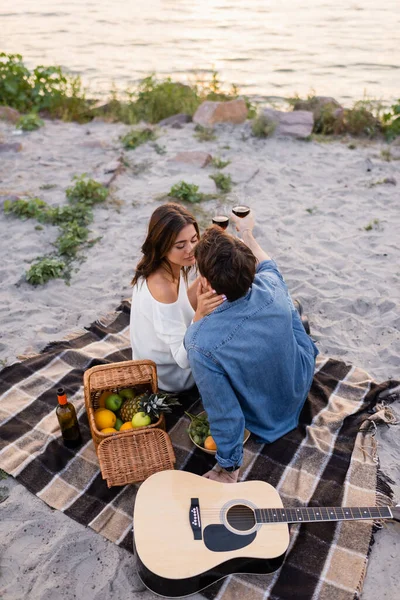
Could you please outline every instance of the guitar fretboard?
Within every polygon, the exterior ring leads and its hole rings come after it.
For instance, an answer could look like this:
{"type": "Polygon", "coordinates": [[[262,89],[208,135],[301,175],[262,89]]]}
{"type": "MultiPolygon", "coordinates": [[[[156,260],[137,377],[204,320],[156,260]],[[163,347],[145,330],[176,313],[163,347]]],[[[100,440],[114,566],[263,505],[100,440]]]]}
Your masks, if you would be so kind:
{"type": "Polygon", "coordinates": [[[325,521],[365,520],[391,518],[392,514],[388,507],[299,507],[301,508],[281,509],[275,509],[271,508],[261,509],[255,509],[255,513],[256,523],[273,523],[280,522],[291,523],[325,521]]]}

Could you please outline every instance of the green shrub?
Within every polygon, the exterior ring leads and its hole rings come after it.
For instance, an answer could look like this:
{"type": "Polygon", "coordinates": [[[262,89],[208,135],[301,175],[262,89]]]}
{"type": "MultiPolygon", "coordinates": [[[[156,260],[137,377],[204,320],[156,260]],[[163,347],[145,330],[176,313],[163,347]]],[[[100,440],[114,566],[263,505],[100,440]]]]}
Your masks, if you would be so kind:
{"type": "Polygon", "coordinates": [[[225,193],[231,191],[232,187],[232,180],[230,175],[226,175],[222,173],[219,172],[208,176],[212,179],[213,179],[218,189],[225,193]]]}
{"type": "Polygon", "coordinates": [[[82,174],[81,176],[74,176],[75,183],[74,186],[67,188],[66,195],[70,203],[77,204],[77,203],[84,204],[91,206],[95,204],[104,202],[107,198],[109,193],[108,189],[100,183],[92,179],[88,178],[86,174],[82,174]]]}
{"type": "Polygon", "coordinates": [[[163,119],[178,113],[184,113],[193,115],[201,102],[196,89],[184,84],[177,82],[173,82],[170,77],[162,81],[157,81],[154,73],[141,81],[138,88],[137,95],[137,99],[135,103],[135,112],[138,120],[142,120],[152,123],[156,123],[163,119]]]}
{"type": "Polygon", "coordinates": [[[27,271],[26,278],[29,283],[36,286],[45,283],[51,279],[64,277],[65,273],[66,265],[64,261],[55,257],[43,257],[37,259],[35,263],[31,265],[30,269],[27,271]]]}
{"type": "Polygon", "coordinates": [[[383,125],[384,134],[387,140],[387,141],[391,141],[400,135],[400,97],[396,103],[391,106],[391,110],[383,115],[383,119],[384,127],[383,125]]]}
{"type": "Polygon", "coordinates": [[[91,103],[85,99],[80,77],[67,75],[63,73],[59,66],[37,66],[31,73],[22,62],[22,56],[18,54],[7,54],[3,52],[0,56],[0,103],[14,108],[21,112],[45,111],[51,116],[68,120],[88,120],[88,109],[91,103]]]}
{"type": "Polygon", "coordinates": [[[203,198],[203,194],[198,192],[199,186],[194,184],[190,184],[184,181],[181,181],[170,188],[169,196],[181,200],[192,203],[200,202],[203,198]]]}
{"type": "Polygon", "coordinates": [[[37,114],[33,112],[23,116],[16,122],[16,127],[25,131],[33,131],[43,126],[44,122],[37,114]]]}
{"type": "Polygon", "coordinates": [[[156,138],[154,131],[148,128],[132,130],[125,135],[120,138],[124,148],[129,149],[134,149],[138,147],[138,146],[156,138]]]}
{"type": "Polygon", "coordinates": [[[274,132],[276,128],[277,123],[266,115],[262,113],[252,120],[252,132],[253,136],[263,138],[271,136],[274,132]]]}
{"type": "Polygon", "coordinates": [[[379,111],[376,117],[373,113],[374,109],[373,102],[366,100],[362,100],[355,103],[353,109],[344,109],[338,117],[336,126],[335,127],[335,133],[346,133],[357,136],[366,136],[373,139],[381,130],[381,124],[378,117],[379,111]]]}

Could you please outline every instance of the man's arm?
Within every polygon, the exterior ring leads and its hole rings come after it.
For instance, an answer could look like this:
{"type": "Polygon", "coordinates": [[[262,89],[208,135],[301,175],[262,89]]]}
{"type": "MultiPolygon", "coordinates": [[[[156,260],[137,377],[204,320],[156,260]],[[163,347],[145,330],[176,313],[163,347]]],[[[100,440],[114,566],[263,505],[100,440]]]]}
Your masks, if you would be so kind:
{"type": "Polygon", "coordinates": [[[256,257],[259,263],[265,260],[270,260],[271,258],[260,246],[255,239],[253,235],[253,230],[255,223],[254,216],[251,210],[250,212],[245,218],[240,218],[234,215],[231,217],[234,222],[236,226],[236,230],[240,233],[243,241],[250,249],[256,257]]]}
{"type": "MultiPolygon", "coordinates": [[[[238,469],[242,461],[243,455],[243,439],[245,422],[243,413],[236,395],[226,375],[218,365],[211,359],[195,349],[189,347],[188,355],[194,378],[199,389],[203,404],[209,419],[211,434],[217,446],[216,460],[222,469],[235,467],[238,469]]],[[[224,481],[225,479],[218,477],[218,479],[224,481]]],[[[234,478],[237,479],[237,473],[234,478]]]]}

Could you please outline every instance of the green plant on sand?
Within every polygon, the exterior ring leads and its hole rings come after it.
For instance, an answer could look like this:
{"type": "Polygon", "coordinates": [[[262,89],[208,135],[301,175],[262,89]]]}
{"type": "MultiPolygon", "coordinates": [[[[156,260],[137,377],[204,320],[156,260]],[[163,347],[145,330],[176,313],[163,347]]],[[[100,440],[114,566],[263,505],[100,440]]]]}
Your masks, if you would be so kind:
{"type": "Polygon", "coordinates": [[[214,168],[221,169],[225,168],[226,166],[230,164],[231,161],[229,160],[224,161],[224,160],[218,157],[213,157],[211,163],[214,168]]]}
{"type": "Polygon", "coordinates": [[[218,189],[225,193],[231,191],[232,187],[232,183],[233,183],[230,175],[226,175],[220,172],[217,172],[217,173],[209,175],[210,178],[213,179],[218,189]]]}
{"type": "Polygon", "coordinates": [[[200,125],[196,125],[194,137],[200,141],[203,142],[216,140],[216,136],[213,128],[210,128],[204,127],[200,125]]]}
{"type": "Polygon", "coordinates": [[[263,138],[271,136],[274,132],[277,126],[276,121],[261,113],[253,119],[252,124],[252,132],[253,136],[263,138]]]}
{"type": "Polygon", "coordinates": [[[186,202],[195,203],[200,202],[205,196],[197,190],[199,190],[199,186],[185,182],[186,181],[181,181],[170,188],[169,196],[186,202]]]}
{"type": "Polygon", "coordinates": [[[32,264],[26,274],[26,278],[29,283],[36,286],[45,283],[51,279],[63,277],[66,267],[66,263],[62,260],[56,257],[47,256],[49,257],[43,257],[36,259],[36,262],[32,264]]]}
{"type": "Polygon", "coordinates": [[[63,277],[67,280],[70,275],[71,265],[81,247],[86,243],[86,247],[93,245],[100,238],[88,241],[89,232],[88,226],[93,220],[92,206],[105,201],[108,196],[108,189],[101,184],[83,174],[74,178],[75,182],[73,186],[69,187],[66,191],[69,204],[65,206],[50,206],[44,201],[38,198],[34,198],[26,200],[20,199],[13,201],[5,201],[3,211],[7,214],[12,214],[23,219],[33,218],[40,222],[54,225],[60,227],[60,234],[54,243],[57,253],[50,256],[38,257],[26,274],[27,281],[33,285],[45,284],[49,279],[63,277]]]}
{"type": "Polygon", "coordinates": [[[149,128],[143,128],[141,129],[134,129],[129,132],[120,138],[124,148],[129,149],[135,149],[140,145],[152,140],[155,140],[156,136],[153,130],[149,128]]]}
{"type": "Polygon", "coordinates": [[[18,120],[15,127],[24,131],[33,131],[38,129],[44,125],[44,121],[34,112],[28,114],[23,116],[18,120]]]}

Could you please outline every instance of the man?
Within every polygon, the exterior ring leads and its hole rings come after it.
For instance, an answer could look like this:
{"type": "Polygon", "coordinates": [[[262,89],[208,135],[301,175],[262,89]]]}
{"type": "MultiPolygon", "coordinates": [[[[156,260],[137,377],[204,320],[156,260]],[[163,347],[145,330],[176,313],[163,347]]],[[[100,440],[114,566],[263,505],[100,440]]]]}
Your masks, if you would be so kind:
{"type": "Polygon", "coordinates": [[[217,445],[217,468],[205,474],[208,478],[222,482],[236,482],[243,455],[243,436],[245,427],[250,430],[258,441],[269,444],[297,426],[300,413],[311,385],[318,350],[304,329],[298,313],[294,307],[286,285],[275,262],[264,252],[253,237],[254,218],[251,212],[246,218],[234,218],[236,228],[241,234],[242,240],[230,235],[217,226],[208,228],[194,250],[202,285],[198,293],[199,301],[203,292],[211,288],[228,299],[203,319],[196,314],[185,336],[185,344],[193,375],[209,418],[211,433],[217,445]]]}

